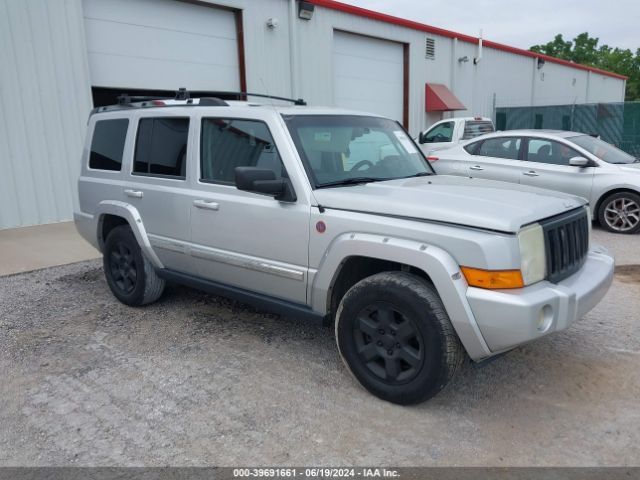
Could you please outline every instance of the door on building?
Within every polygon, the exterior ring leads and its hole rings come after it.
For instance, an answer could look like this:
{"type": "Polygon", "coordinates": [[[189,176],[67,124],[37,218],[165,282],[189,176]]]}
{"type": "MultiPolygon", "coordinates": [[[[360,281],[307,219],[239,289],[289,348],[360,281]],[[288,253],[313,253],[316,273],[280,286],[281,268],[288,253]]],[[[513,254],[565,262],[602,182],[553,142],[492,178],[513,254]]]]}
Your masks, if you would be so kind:
{"type": "Polygon", "coordinates": [[[380,114],[403,123],[407,128],[407,102],[405,84],[406,61],[405,56],[405,44],[336,30],[333,35],[333,94],[335,106],[380,114]]]}
{"type": "Polygon", "coordinates": [[[239,46],[238,22],[240,14],[233,10],[173,0],[83,0],[84,21],[91,82],[94,87],[147,91],[151,90],[174,91],[181,87],[186,87],[190,90],[219,91],[237,91],[243,88],[243,68],[239,46]]]}

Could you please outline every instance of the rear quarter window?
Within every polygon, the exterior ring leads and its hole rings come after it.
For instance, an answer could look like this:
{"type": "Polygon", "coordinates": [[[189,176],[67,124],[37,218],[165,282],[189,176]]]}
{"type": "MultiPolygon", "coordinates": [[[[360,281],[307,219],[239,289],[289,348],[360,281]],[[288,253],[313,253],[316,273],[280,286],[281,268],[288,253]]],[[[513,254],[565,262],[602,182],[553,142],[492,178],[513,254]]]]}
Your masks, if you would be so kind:
{"type": "Polygon", "coordinates": [[[129,121],[128,119],[97,120],[94,129],[89,158],[89,168],[98,170],[117,171],[121,170],[124,147],[129,121]]]}
{"type": "Polygon", "coordinates": [[[475,155],[477,154],[477,149],[481,142],[475,141],[477,142],[470,143],[463,147],[465,151],[470,154],[475,155]]]}

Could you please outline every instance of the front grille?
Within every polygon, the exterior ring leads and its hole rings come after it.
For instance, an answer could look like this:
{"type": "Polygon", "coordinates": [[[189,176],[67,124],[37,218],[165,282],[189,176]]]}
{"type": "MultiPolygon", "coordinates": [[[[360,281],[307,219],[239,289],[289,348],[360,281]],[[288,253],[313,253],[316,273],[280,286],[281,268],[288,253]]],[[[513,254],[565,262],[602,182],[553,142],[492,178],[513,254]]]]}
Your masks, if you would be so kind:
{"type": "Polygon", "coordinates": [[[569,213],[560,215],[540,222],[544,232],[547,262],[547,279],[555,284],[579,270],[585,261],[589,246],[589,219],[586,209],[580,208],[569,213]]]}

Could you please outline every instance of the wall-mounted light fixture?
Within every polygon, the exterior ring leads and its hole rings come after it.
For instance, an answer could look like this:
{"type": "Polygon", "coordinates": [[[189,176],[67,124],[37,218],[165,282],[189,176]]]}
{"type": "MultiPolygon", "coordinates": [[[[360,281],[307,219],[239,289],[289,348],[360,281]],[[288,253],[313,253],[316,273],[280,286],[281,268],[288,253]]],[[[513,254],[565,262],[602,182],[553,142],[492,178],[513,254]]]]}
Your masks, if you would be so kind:
{"type": "Polygon", "coordinates": [[[301,0],[298,3],[298,18],[305,20],[311,20],[315,9],[314,5],[308,2],[301,0]]]}
{"type": "Polygon", "coordinates": [[[546,62],[545,61],[543,58],[537,58],[537,68],[540,69],[544,66],[546,62]]]}
{"type": "Polygon", "coordinates": [[[466,56],[459,57],[458,60],[459,63],[464,63],[469,62],[469,57],[465,55],[466,56]]]}
{"type": "Polygon", "coordinates": [[[269,29],[274,29],[279,25],[279,21],[277,18],[271,17],[267,19],[266,24],[269,29]]]}

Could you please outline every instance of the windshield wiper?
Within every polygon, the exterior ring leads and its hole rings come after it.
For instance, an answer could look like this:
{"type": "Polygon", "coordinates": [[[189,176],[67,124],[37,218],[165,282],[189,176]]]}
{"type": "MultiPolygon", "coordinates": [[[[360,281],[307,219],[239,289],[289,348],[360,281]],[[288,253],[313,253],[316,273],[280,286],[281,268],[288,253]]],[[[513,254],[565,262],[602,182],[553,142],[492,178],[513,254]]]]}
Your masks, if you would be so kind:
{"type": "Polygon", "coordinates": [[[400,177],[403,178],[412,178],[417,177],[430,176],[435,174],[436,173],[428,172],[418,172],[418,173],[404,177],[400,177]]]}
{"type": "Polygon", "coordinates": [[[388,179],[383,178],[365,177],[354,177],[330,182],[321,184],[316,187],[317,189],[323,188],[339,186],[344,186],[362,184],[373,182],[383,181],[388,179]]]}

